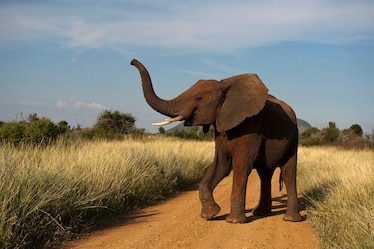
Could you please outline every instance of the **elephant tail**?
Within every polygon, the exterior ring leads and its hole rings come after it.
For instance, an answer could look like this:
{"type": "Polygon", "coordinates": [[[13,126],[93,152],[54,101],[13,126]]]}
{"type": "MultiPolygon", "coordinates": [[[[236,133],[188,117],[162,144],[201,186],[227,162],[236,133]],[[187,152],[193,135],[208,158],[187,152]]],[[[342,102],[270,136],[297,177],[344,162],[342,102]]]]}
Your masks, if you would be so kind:
{"type": "Polygon", "coordinates": [[[282,173],[282,169],[279,176],[279,192],[281,192],[283,188],[283,184],[282,173]]]}

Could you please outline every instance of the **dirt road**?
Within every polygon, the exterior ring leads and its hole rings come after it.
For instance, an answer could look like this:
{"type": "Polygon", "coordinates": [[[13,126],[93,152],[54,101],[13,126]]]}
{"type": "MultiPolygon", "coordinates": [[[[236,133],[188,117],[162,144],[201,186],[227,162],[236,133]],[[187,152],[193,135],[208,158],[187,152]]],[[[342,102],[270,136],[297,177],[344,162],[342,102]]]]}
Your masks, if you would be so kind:
{"type": "MultiPolygon", "coordinates": [[[[278,176],[279,170],[275,172],[273,179],[273,216],[263,218],[254,216],[250,212],[258,204],[260,187],[259,178],[255,169],[250,176],[248,183],[247,198],[247,214],[249,222],[245,224],[230,224],[225,221],[225,216],[228,214],[232,180],[231,175],[223,180],[217,187],[214,193],[215,198],[221,209],[219,216],[212,220],[205,220],[199,217],[200,211],[200,204],[197,190],[183,192],[174,197],[155,206],[145,208],[131,215],[120,217],[110,226],[93,232],[78,239],[65,243],[62,248],[88,249],[101,248],[154,248],[158,249],[169,248],[181,248],[208,249],[219,248],[226,249],[237,248],[241,249],[248,248],[300,248],[307,249],[319,248],[318,242],[307,220],[299,223],[284,222],[282,219],[285,212],[285,191],[279,192],[278,176]]],[[[307,214],[304,209],[302,215],[307,214]]]]}

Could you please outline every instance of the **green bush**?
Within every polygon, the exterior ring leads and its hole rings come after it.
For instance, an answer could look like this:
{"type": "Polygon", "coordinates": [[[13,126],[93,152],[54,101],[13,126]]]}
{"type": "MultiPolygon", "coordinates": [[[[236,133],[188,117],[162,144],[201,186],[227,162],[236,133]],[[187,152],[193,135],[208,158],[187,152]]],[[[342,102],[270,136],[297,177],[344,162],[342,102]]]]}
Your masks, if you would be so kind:
{"type": "Polygon", "coordinates": [[[339,137],[340,133],[340,130],[337,128],[335,123],[333,122],[329,122],[329,127],[326,128],[322,130],[323,136],[323,141],[326,143],[332,143],[337,141],[339,137]]]}
{"type": "Polygon", "coordinates": [[[116,111],[106,110],[99,114],[95,127],[102,131],[103,133],[110,134],[128,134],[135,130],[135,126],[136,118],[129,113],[122,113],[118,111],[116,111]]]}
{"type": "Polygon", "coordinates": [[[26,134],[26,138],[30,143],[35,144],[45,144],[50,142],[51,141],[56,140],[59,135],[59,130],[57,127],[50,119],[46,118],[42,118],[31,122],[31,123],[27,130],[26,134]]]}
{"type": "Polygon", "coordinates": [[[301,134],[301,138],[309,138],[313,135],[319,133],[320,131],[319,129],[315,127],[312,127],[306,130],[301,134]]]}
{"type": "Polygon", "coordinates": [[[176,129],[172,131],[172,132],[167,135],[172,136],[173,136],[185,139],[203,141],[211,141],[214,137],[214,133],[213,129],[210,129],[208,133],[204,133],[201,128],[202,127],[190,127],[192,128],[188,128],[180,130],[176,129]]]}
{"type": "Polygon", "coordinates": [[[350,128],[354,133],[361,137],[362,135],[363,137],[363,131],[360,125],[356,124],[353,124],[350,128]]]}
{"type": "Polygon", "coordinates": [[[25,124],[14,122],[10,122],[12,123],[6,123],[1,126],[0,127],[0,142],[9,142],[16,145],[20,144],[20,143],[25,141],[26,133],[27,126],[25,124]]]}
{"type": "Polygon", "coordinates": [[[312,146],[319,145],[321,143],[320,139],[319,139],[316,137],[309,137],[305,138],[304,137],[301,141],[300,139],[300,145],[307,146],[312,146]]]}
{"type": "Polygon", "coordinates": [[[16,145],[18,145],[22,143],[38,145],[45,145],[51,142],[55,141],[62,136],[67,136],[69,129],[68,123],[65,121],[60,121],[57,125],[52,122],[49,118],[38,118],[36,114],[32,114],[34,115],[29,115],[28,121],[26,121],[3,123],[0,127],[0,143],[10,143],[16,145]]]}

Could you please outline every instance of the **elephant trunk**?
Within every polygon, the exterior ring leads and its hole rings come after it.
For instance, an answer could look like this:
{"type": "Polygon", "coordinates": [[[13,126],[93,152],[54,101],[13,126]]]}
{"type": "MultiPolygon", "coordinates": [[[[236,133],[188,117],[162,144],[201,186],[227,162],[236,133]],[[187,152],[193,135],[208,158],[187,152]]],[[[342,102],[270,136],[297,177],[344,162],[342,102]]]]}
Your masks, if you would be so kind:
{"type": "Polygon", "coordinates": [[[184,119],[184,117],[177,113],[179,109],[177,104],[181,102],[180,97],[170,100],[165,100],[158,97],[154,91],[151,79],[149,74],[146,68],[138,60],[134,59],[131,61],[131,65],[135,66],[139,71],[141,77],[143,93],[146,100],[149,105],[156,111],[171,118],[167,119],[163,122],[153,123],[153,125],[164,125],[168,124],[172,122],[179,121],[184,119]]]}

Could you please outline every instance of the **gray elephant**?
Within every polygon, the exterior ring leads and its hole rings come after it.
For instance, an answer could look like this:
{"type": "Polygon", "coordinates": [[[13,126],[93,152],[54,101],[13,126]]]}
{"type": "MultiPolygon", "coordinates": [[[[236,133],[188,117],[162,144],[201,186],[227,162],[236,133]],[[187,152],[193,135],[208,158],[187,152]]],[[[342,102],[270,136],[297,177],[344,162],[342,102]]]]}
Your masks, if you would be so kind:
{"type": "Polygon", "coordinates": [[[200,80],[179,96],[171,100],[163,100],[155,94],[149,74],[145,67],[134,58],[130,63],[139,70],[142,82],[143,93],[148,104],[156,111],[169,117],[164,121],[153,125],[165,125],[177,121],[184,121],[184,126],[191,126],[202,125],[205,133],[212,124],[215,130],[215,157],[213,162],[209,167],[199,186],[199,196],[202,206],[201,217],[210,219],[219,213],[220,207],[215,201],[212,193],[217,184],[233,170],[233,182],[231,198],[231,212],[226,218],[226,222],[237,223],[243,223],[247,221],[245,214],[245,202],[247,179],[253,168],[257,169],[261,182],[261,194],[259,204],[253,213],[264,217],[271,213],[271,179],[276,167],[281,167],[281,177],[285,184],[287,192],[287,209],[283,220],[290,221],[300,221],[304,218],[299,214],[296,184],[296,176],[298,132],[295,114],[291,107],[282,101],[269,94],[268,90],[256,74],[245,74],[231,77],[220,81],[212,80],[200,80]]]}

